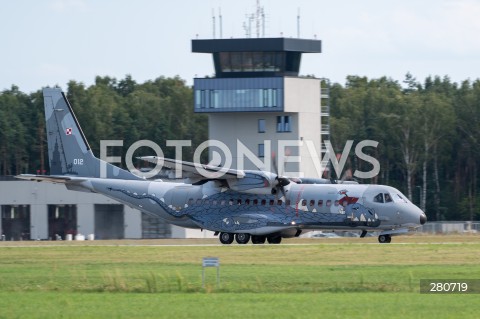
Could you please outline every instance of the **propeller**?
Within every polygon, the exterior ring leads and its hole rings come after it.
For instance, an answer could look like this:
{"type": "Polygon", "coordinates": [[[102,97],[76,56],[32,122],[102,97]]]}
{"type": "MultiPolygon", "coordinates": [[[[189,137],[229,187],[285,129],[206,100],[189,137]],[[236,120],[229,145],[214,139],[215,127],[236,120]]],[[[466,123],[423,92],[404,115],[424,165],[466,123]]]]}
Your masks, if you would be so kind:
{"type": "Polygon", "coordinates": [[[272,153],[272,161],[274,169],[276,175],[275,179],[277,182],[275,186],[276,187],[272,189],[272,193],[276,195],[278,199],[278,195],[279,191],[285,198],[287,196],[286,195],[284,187],[290,184],[290,179],[287,177],[281,176],[279,173],[276,157],[275,153],[272,153]]]}

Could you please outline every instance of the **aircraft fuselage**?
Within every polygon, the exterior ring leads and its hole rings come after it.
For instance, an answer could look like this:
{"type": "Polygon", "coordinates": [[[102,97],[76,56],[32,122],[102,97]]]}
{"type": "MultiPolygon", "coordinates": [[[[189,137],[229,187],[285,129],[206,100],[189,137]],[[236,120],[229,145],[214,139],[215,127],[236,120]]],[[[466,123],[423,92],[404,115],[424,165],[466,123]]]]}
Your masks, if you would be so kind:
{"type": "Polygon", "coordinates": [[[424,213],[395,188],[378,185],[326,184],[298,184],[292,183],[285,188],[285,196],[251,194],[238,192],[216,186],[214,181],[203,185],[150,181],[130,181],[126,183],[120,180],[110,179],[91,179],[82,186],[105,195],[178,226],[205,229],[217,232],[240,233],[248,233],[252,235],[264,235],[276,232],[281,233],[283,237],[296,234],[299,229],[310,230],[316,229],[378,231],[401,229],[413,229],[421,225],[424,213]]]}

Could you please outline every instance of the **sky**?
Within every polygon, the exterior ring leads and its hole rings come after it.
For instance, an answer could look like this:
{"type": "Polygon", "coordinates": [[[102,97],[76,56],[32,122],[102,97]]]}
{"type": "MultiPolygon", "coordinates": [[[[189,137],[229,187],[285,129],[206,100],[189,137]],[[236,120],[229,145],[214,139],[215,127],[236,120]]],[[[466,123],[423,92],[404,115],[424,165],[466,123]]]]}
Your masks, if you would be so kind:
{"type": "MultiPolygon", "coordinates": [[[[256,0],[135,0],[6,0],[0,2],[0,92],[15,85],[26,94],[48,86],[58,85],[65,89],[70,79],[91,86],[97,75],[114,77],[119,80],[130,74],[139,84],[163,76],[168,77],[179,76],[191,85],[194,77],[211,76],[214,72],[211,54],[191,53],[191,39],[213,39],[212,9],[216,18],[216,38],[220,36],[218,15],[221,9],[223,38],[245,38],[244,23],[247,15],[255,12],[256,0]]],[[[366,76],[371,79],[386,76],[401,82],[408,71],[421,82],[429,75],[449,76],[455,82],[480,79],[480,0],[365,0],[361,1],[349,0],[326,1],[322,0],[259,0],[265,12],[265,37],[297,37],[297,15],[300,11],[300,38],[322,40],[322,54],[303,54],[300,73],[344,84],[348,75],[366,76]]],[[[252,34],[257,36],[253,26],[252,34]]]]}

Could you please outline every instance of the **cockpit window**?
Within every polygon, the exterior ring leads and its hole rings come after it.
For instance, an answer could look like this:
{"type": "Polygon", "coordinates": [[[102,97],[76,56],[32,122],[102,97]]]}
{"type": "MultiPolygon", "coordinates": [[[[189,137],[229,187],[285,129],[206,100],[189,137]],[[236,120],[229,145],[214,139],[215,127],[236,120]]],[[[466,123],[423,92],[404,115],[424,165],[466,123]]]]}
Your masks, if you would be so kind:
{"type": "Polygon", "coordinates": [[[408,201],[404,195],[402,194],[395,193],[394,195],[393,193],[393,201],[395,202],[408,203],[408,201]]]}
{"type": "Polygon", "coordinates": [[[381,193],[377,195],[374,198],[374,202],[383,203],[384,203],[383,194],[381,193]]]}
{"type": "Polygon", "coordinates": [[[392,202],[392,198],[391,198],[390,194],[386,193],[384,193],[385,202],[392,202]]]}

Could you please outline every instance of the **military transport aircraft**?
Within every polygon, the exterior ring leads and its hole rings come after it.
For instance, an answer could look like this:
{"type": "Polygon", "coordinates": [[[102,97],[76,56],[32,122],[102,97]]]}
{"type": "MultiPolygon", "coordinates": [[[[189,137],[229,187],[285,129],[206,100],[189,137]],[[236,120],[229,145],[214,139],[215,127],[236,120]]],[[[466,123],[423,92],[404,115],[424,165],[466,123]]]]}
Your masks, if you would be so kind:
{"type": "Polygon", "coordinates": [[[293,179],[265,171],[225,169],[213,166],[148,156],[141,159],[156,163],[161,160],[164,166],[174,169],[180,167],[189,177],[190,183],[184,183],[147,180],[95,157],[64,93],[59,88],[47,88],[43,90],[50,166],[50,175],[36,175],[23,174],[16,177],[32,181],[62,183],[70,190],[99,193],[170,223],[181,227],[206,229],[215,232],[222,244],[231,244],[234,240],[241,245],[250,241],[254,244],[279,244],[283,238],[299,236],[303,232],[314,230],[360,230],[363,238],[370,231],[379,232],[379,243],[390,243],[391,236],[409,233],[426,222],[426,215],[397,189],[388,186],[351,184],[314,184],[316,179],[293,179]]]}

